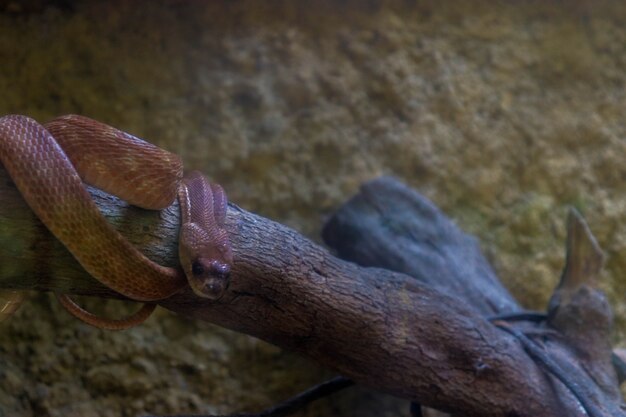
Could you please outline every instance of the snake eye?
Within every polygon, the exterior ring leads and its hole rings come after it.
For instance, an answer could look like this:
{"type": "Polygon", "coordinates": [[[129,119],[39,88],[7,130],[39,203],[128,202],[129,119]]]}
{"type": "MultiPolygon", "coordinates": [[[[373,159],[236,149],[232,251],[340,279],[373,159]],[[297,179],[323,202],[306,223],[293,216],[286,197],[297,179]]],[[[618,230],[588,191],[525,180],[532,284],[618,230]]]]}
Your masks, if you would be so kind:
{"type": "Polygon", "coordinates": [[[204,266],[198,261],[194,261],[192,264],[192,272],[194,276],[202,275],[204,272],[204,266]]]}

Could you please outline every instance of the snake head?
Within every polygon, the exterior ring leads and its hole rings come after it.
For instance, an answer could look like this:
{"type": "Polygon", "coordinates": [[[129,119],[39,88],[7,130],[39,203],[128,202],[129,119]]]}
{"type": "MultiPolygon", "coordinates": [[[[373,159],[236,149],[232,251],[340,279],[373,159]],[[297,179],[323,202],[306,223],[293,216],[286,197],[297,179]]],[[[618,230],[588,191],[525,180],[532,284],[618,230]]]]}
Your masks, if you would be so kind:
{"type": "Polygon", "coordinates": [[[191,276],[188,276],[189,283],[193,291],[199,296],[204,298],[215,299],[220,298],[228,287],[230,279],[230,265],[214,259],[198,258],[191,263],[191,276]]]}
{"type": "Polygon", "coordinates": [[[178,200],[180,205],[181,221],[179,240],[179,257],[191,289],[200,297],[216,300],[222,296],[228,287],[230,280],[230,270],[233,263],[233,254],[224,224],[226,218],[227,200],[223,188],[216,184],[211,184],[207,178],[196,170],[186,175],[179,190],[178,200]]]}
{"type": "Polygon", "coordinates": [[[197,223],[184,223],[181,227],[179,239],[179,258],[190,286],[196,295],[207,299],[216,300],[222,296],[228,287],[230,280],[231,265],[233,264],[233,253],[225,230],[213,226],[205,227],[197,223]]]}

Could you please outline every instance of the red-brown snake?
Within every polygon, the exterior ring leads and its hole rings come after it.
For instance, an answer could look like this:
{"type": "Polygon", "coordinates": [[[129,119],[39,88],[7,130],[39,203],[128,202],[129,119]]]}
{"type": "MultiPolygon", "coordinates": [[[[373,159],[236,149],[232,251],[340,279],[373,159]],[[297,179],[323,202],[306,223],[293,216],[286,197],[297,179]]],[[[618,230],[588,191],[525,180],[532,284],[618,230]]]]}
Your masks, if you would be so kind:
{"type": "MultiPolygon", "coordinates": [[[[133,300],[151,302],[167,298],[189,284],[198,296],[213,299],[219,298],[227,288],[233,256],[224,226],[227,206],[226,196],[221,186],[210,183],[201,173],[193,172],[183,178],[181,161],[179,157],[122,131],[88,118],[74,115],[63,116],[42,125],[25,116],[11,115],[0,118],[0,160],[29,206],[55,237],[59,239],[88,273],[105,285],[133,300]],[[179,238],[179,256],[182,269],[161,266],[146,257],[108,224],[89,195],[84,183],[88,183],[142,208],[158,210],[168,207],[178,196],[181,212],[181,228],[179,238]]],[[[140,323],[150,315],[156,304],[149,303],[133,316],[122,320],[103,319],[80,308],[67,295],[57,295],[62,304],[74,315],[88,324],[107,329],[124,329],[140,323]]],[[[7,297],[4,310],[15,307],[15,298],[7,297]]],[[[0,303],[0,316],[4,309],[0,303]]]]}

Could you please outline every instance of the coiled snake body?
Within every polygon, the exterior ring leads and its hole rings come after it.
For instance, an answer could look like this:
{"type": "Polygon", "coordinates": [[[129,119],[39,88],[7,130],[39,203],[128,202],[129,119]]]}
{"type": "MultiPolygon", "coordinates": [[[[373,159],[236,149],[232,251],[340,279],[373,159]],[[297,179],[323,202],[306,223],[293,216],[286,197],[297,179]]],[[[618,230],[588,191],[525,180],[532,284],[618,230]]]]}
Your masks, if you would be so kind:
{"type": "MultiPolygon", "coordinates": [[[[227,198],[221,186],[210,183],[201,173],[193,172],[183,178],[182,164],[179,157],[126,133],[86,117],[73,115],[64,116],[42,125],[25,116],[10,115],[0,118],[0,160],[29,206],[52,233],[62,242],[88,273],[110,288],[134,300],[150,302],[170,297],[188,283],[199,296],[214,299],[219,298],[228,286],[230,269],[233,259],[228,237],[223,227],[227,208],[227,198]],[[167,207],[178,197],[181,210],[181,229],[179,239],[179,256],[183,270],[161,266],[147,258],[107,223],[85,188],[83,181],[143,208],[158,210],[167,207]]],[[[132,317],[121,320],[103,319],[84,311],[65,295],[57,295],[62,304],[73,314],[85,322],[101,328],[118,329],[130,327],[146,319],[154,309],[155,304],[147,304],[132,317]]]]}

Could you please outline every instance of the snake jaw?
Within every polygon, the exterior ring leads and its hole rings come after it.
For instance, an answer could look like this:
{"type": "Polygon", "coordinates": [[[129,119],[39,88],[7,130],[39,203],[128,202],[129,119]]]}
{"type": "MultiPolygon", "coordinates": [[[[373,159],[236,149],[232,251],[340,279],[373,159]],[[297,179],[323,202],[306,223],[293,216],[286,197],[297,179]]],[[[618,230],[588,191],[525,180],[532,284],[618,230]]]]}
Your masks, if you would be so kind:
{"type": "Polygon", "coordinates": [[[209,259],[199,258],[192,262],[191,267],[191,276],[189,277],[189,283],[193,291],[200,297],[216,300],[222,296],[228,287],[230,282],[230,265],[214,259],[209,259]]]}

